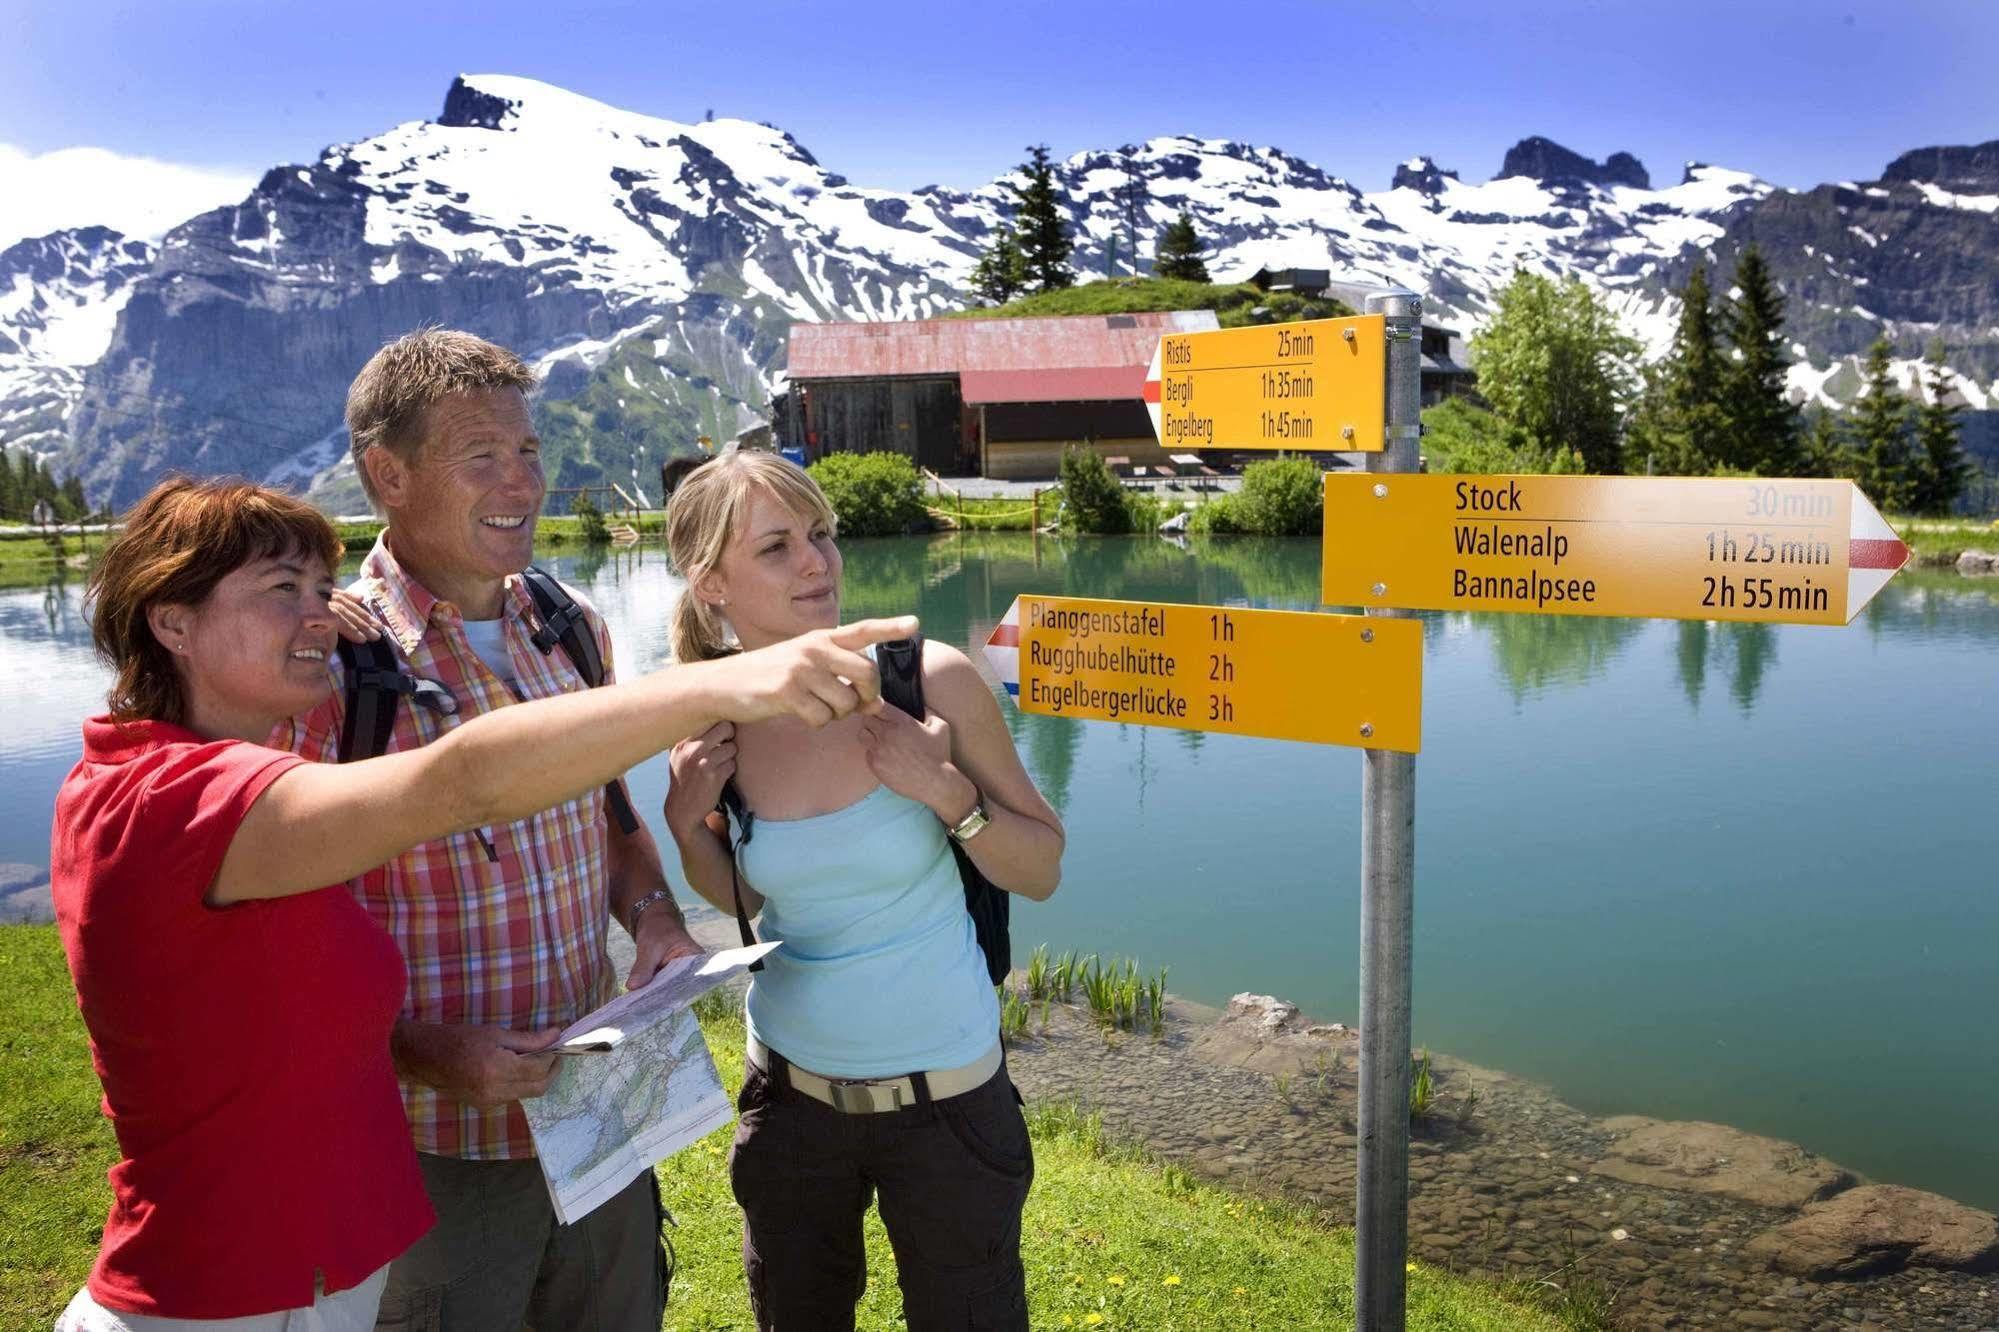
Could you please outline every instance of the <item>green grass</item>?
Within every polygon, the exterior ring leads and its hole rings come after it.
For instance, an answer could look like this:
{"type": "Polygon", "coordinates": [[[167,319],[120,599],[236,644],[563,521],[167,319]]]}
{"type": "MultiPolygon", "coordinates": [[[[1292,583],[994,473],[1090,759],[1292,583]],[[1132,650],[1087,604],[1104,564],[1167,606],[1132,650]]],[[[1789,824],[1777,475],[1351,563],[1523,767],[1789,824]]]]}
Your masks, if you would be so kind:
{"type": "Polygon", "coordinates": [[[1999,551],[1999,519],[1941,519],[1896,517],[1889,520],[1914,552],[1915,563],[1922,565],[1952,565],[1965,550],[1999,551]]]}
{"type": "Polygon", "coordinates": [[[1331,296],[1310,301],[1288,293],[1266,293],[1249,284],[1216,284],[1147,277],[1094,280],[1056,291],[1021,297],[1002,306],[970,309],[947,316],[972,318],[1049,316],[1213,309],[1222,328],[1314,318],[1331,318],[1354,314],[1350,308],[1331,296]]]}
{"type": "MultiPolygon", "coordinates": [[[[1024,1221],[1024,1252],[1035,1327],[1133,1329],[1338,1328],[1351,1326],[1352,1237],[1303,1206],[1233,1194],[1107,1139],[1098,1121],[1067,1108],[1042,1106],[1029,1114],[1038,1174],[1024,1221]]],[[[116,1159],[55,930],[46,926],[0,926],[0,1231],[9,1237],[0,1265],[0,1328],[48,1326],[88,1274],[109,1196],[104,1172],[116,1159]]],[[[726,1176],[731,1127],[718,1130],[662,1165],[664,1196],[679,1225],[672,1235],[679,1263],[666,1325],[676,1330],[750,1327],[740,1262],[740,1218],[726,1176]]],[[[1420,1266],[1410,1274],[1410,1327],[1422,1329],[1556,1329],[1562,1324],[1523,1304],[1539,1296],[1522,1285],[1519,1304],[1506,1302],[1496,1287],[1420,1266]]],[[[859,1327],[881,1331],[902,1326],[892,1256],[877,1216],[867,1216],[869,1279],[859,1327]]],[[[696,1006],[729,1092],[741,1085],[743,1033],[738,1006],[719,995],[696,1006]]]]}
{"type": "Polygon", "coordinates": [[[85,1034],[55,929],[51,926],[0,926],[0,1233],[8,1238],[0,1253],[0,1328],[49,1327],[90,1271],[109,1201],[105,1172],[118,1160],[110,1130],[98,1109],[100,1091],[88,1058],[85,1034]]]}

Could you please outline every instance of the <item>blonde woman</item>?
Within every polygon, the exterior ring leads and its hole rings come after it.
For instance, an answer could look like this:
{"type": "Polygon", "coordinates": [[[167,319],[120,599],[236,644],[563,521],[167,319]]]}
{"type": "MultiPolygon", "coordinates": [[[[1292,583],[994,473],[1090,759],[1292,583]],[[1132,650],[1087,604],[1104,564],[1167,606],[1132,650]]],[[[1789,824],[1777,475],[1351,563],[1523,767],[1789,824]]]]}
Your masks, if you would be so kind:
{"type": "MultiPolygon", "coordinates": [[[[961,651],[929,641],[921,664],[930,716],[916,720],[893,708],[811,724],[797,717],[713,727],[675,747],[665,813],[689,883],[722,911],[762,912],[762,936],[784,942],[753,980],[746,1003],[749,1057],[730,1166],[735,1193],[745,1212],[744,1260],[753,1307],[761,1329],[849,1329],[866,1280],[861,1217],[875,1195],[894,1250],[910,1329],[1027,1328],[1019,1217],[1034,1173],[1029,1140],[998,1040],[998,1005],[968,916],[951,838],[998,887],[1039,901],[1056,890],[1064,838],[1060,822],[1022,766],[993,695],[961,651]],[[753,818],[733,875],[729,827],[715,806],[730,777],[753,818]]],[[[772,454],[737,452],[702,465],[676,490],[667,513],[669,552],[688,585],[672,621],[675,656],[688,663],[759,649],[840,624],[841,559],[829,504],[804,471],[772,454]]]]}

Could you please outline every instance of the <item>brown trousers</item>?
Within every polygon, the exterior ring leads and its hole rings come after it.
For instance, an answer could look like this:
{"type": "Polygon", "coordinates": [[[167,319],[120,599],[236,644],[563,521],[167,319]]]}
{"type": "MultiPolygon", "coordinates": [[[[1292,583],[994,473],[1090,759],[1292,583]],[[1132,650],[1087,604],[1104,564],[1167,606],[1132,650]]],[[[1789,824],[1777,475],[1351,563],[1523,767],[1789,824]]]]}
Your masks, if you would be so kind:
{"type": "Polygon", "coordinates": [[[849,1115],[793,1091],[751,1064],[738,1100],[739,1123],[730,1155],[732,1186],[745,1215],[743,1255],[753,1309],[761,1332],[851,1332],[866,1280],[862,1217],[874,1196],[895,1255],[908,1332],[1026,1332],[1028,1321],[1020,1243],[1022,1210],[1034,1176],[1031,1147],[1014,1089],[1004,1067],[980,1088],[946,1100],[886,1113],[849,1115]]]}
{"type": "Polygon", "coordinates": [[[572,1226],[558,1223],[537,1160],[470,1161],[419,1153],[425,1186],[439,1219],[435,1228],[392,1264],[376,1324],[377,1332],[660,1332],[671,1272],[662,1243],[662,1214],[656,1177],[649,1171],[572,1226]]]}

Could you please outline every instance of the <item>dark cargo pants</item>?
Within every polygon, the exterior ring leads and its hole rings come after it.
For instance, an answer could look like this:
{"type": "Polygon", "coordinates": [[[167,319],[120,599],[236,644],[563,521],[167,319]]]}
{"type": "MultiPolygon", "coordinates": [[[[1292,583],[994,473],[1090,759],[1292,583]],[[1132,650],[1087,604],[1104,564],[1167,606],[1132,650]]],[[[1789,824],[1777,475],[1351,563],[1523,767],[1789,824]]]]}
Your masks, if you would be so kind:
{"type": "Polygon", "coordinates": [[[558,1224],[538,1160],[470,1161],[419,1153],[425,1186],[438,1217],[438,1225],[393,1263],[376,1322],[377,1332],[615,1332],[660,1332],[671,1273],[662,1244],[662,1215],[656,1179],[650,1170],[573,1225],[558,1224]]]}
{"type": "Polygon", "coordinates": [[[1028,1320],[1020,1246],[1021,1214],[1033,1177],[1031,1146],[1013,1086],[1004,1067],[980,1088],[946,1100],[886,1113],[847,1114],[783,1086],[750,1064],[738,1103],[740,1118],[730,1156],[732,1187],[745,1214],[744,1261],[753,1310],[762,1332],[850,1332],[866,1280],[862,1216],[875,1195],[893,1249],[909,1332],[1026,1332],[1028,1320]]]}

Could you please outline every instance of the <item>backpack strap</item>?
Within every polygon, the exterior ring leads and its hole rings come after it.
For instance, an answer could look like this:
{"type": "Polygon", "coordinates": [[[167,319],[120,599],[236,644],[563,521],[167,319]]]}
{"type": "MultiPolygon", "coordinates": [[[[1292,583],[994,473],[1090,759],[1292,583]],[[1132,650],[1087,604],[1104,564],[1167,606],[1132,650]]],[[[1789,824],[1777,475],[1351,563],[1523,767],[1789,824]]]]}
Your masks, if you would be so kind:
{"type": "MultiPolygon", "coordinates": [[[[602,686],[605,673],[601,655],[582,608],[555,578],[531,564],[521,574],[540,621],[530,640],[546,657],[559,645],[589,688],[602,686]]],[[[604,787],[607,804],[621,831],[630,836],[641,826],[621,780],[615,778],[604,787]]]]}
{"type": "Polygon", "coordinates": [[[338,758],[341,763],[381,756],[387,752],[394,729],[399,699],[405,696],[441,715],[456,715],[459,703],[443,684],[407,673],[387,637],[359,644],[343,638],[337,639],[336,648],[344,669],[345,716],[341,732],[338,758]]]}
{"type": "Polygon", "coordinates": [[[873,651],[878,671],[882,699],[918,721],[924,720],[927,714],[924,696],[922,667],[924,640],[920,632],[909,638],[877,644],[873,651]]]}
{"type": "MultiPolygon", "coordinates": [[[[753,835],[754,815],[748,808],[732,776],[725,781],[717,808],[723,815],[727,825],[732,818],[735,826],[741,829],[740,835],[727,839],[732,880],[732,893],[741,942],[744,947],[754,946],[758,941],[750,924],[745,907],[737,858],[740,847],[747,844],[753,835]]],[[[764,966],[761,958],[746,968],[752,972],[762,971],[764,966]]]]}

